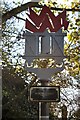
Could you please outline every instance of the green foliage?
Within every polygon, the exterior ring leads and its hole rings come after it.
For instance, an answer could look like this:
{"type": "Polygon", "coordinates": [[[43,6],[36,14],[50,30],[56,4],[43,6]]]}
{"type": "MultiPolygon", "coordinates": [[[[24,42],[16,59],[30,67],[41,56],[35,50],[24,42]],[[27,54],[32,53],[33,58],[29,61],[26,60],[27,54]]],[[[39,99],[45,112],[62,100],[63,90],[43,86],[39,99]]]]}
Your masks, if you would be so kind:
{"type": "Polygon", "coordinates": [[[67,66],[66,67],[70,74],[70,75],[74,77],[79,76],[80,67],[79,64],[80,60],[79,62],[80,58],[79,54],[80,48],[79,47],[80,41],[79,43],[80,39],[80,34],[79,30],[80,32],[79,28],[80,24],[78,19],[76,17],[76,20],[74,16],[72,19],[73,20],[74,18],[75,21],[73,25],[71,21],[70,25],[71,24],[72,24],[69,28],[69,31],[71,32],[68,32],[67,37],[68,38],[66,43],[65,44],[64,49],[65,47],[65,51],[64,52],[66,56],[68,56],[66,60],[66,64],[67,66]]]}
{"type": "Polygon", "coordinates": [[[38,111],[37,104],[36,105],[33,103],[29,101],[28,100],[28,87],[26,83],[25,85],[24,79],[22,79],[20,75],[16,73],[15,72],[15,68],[14,68],[11,66],[7,67],[9,68],[5,67],[4,67],[2,71],[3,75],[2,73],[3,81],[3,87],[2,85],[3,89],[2,91],[3,95],[3,101],[2,99],[3,105],[3,110],[2,108],[3,114],[3,119],[6,120],[11,119],[15,120],[20,119],[25,119],[23,120],[28,119],[33,120],[33,117],[36,120],[38,119],[37,112],[38,111]]]}

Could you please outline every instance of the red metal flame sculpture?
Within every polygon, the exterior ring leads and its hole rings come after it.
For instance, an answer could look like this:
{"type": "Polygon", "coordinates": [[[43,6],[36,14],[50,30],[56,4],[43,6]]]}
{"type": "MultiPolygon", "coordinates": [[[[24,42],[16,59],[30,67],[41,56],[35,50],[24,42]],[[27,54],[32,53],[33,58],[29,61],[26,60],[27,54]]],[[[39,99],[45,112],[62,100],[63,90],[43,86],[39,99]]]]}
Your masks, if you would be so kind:
{"type": "Polygon", "coordinates": [[[60,28],[64,26],[64,29],[67,29],[69,23],[66,19],[66,11],[65,10],[57,16],[54,15],[47,6],[44,6],[42,9],[41,13],[39,14],[41,15],[37,15],[31,8],[29,8],[30,12],[30,16],[29,14],[27,14],[31,20],[32,22],[29,21],[29,19],[26,19],[26,27],[25,25],[26,29],[27,29],[33,32],[43,32],[47,29],[45,28],[50,28],[48,29],[52,32],[57,32],[60,28]]]}

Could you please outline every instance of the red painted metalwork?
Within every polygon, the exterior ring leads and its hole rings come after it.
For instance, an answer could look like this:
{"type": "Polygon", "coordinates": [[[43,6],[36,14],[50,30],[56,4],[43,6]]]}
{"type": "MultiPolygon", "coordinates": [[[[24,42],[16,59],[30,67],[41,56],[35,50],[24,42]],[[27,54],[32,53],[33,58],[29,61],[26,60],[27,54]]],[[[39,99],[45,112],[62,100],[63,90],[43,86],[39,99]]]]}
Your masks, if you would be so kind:
{"type": "Polygon", "coordinates": [[[31,20],[33,22],[31,23],[27,18],[26,21],[26,27],[25,25],[26,29],[27,29],[33,32],[44,32],[46,28],[49,28],[51,32],[57,32],[60,28],[64,26],[64,29],[67,29],[69,23],[66,19],[66,11],[65,10],[57,16],[54,15],[47,6],[44,6],[42,9],[41,13],[39,14],[41,15],[37,15],[31,8],[29,8],[30,12],[30,16],[29,14],[27,14],[31,20]]]}

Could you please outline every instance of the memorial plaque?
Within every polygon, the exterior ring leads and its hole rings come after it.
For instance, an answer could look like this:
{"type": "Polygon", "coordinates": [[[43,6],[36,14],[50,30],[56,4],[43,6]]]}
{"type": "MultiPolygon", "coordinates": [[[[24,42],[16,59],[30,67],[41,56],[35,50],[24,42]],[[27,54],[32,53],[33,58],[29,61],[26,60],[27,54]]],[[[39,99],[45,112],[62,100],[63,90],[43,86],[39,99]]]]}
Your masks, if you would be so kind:
{"type": "Polygon", "coordinates": [[[50,101],[55,102],[59,102],[60,100],[60,87],[58,86],[47,86],[45,87],[39,86],[35,87],[31,87],[30,90],[30,100],[32,101],[45,102],[52,102],[50,101]]]}

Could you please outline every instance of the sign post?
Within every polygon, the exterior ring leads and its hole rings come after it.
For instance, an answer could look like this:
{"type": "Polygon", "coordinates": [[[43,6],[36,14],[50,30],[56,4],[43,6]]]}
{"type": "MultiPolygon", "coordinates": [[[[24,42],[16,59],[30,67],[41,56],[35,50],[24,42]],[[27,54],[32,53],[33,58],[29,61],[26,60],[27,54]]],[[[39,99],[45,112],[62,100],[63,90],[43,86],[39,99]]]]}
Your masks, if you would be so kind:
{"type": "MultiPolygon", "coordinates": [[[[46,102],[39,102],[39,120],[49,120],[49,104],[46,102]]],[[[41,80],[41,86],[48,86],[48,81],[45,81],[41,80]]],[[[44,98],[44,95],[43,96],[44,98]]]]}
{"type": "Polygon", "coordinates": [[[62,29],[60,28],[64,27],[64,29],[67,29],[68,25],[68,21],[66,19],[66,13],[65,9],[60,15],[56,16],[50,11],[50,8],[44,5],[42,9],[40,14],[38,16],[31,8],[30,6],[29,10],[30,14],[26,14],[28,15],[28,18],[26,20],[26,26],[25,26],[27,30],[24,32],[25,44],[25,54],[24,58],[26,59],[25,66],[26,70],[29,72],[35,73],[36,74],[38,79],[41,83],[41,89],[39,86],[33,87],[30,90],[30,100],[39,102],[39,120],[49,120],[49,109],[48,102],[55,101],[53,102],[58,102],[60,99],[60,87],[53,87],[49,86],[49,82],[51,81],[51,76],[56,73],[61,72],[64,68],[64,64],[63,59],[65,58],[64,53],[64,37],[66,34],[62,32],[62,29]],[[34,59],[44,60],[45,59],[53,59],[54,63],[54,67],[49,67],[49,65],[46,69],[45,67],[39,68],[38,65],[34,66],[36,65],[31,66],[31,63],[34,63],[34,59]],[[26,63],[27,61],[27,65],[26,63]]]}
{"type": "Polygon", "coordinates": [[[39,120],[49,120],[49,104],[44,102],[43,103],[39,102],[39,120]]]}

